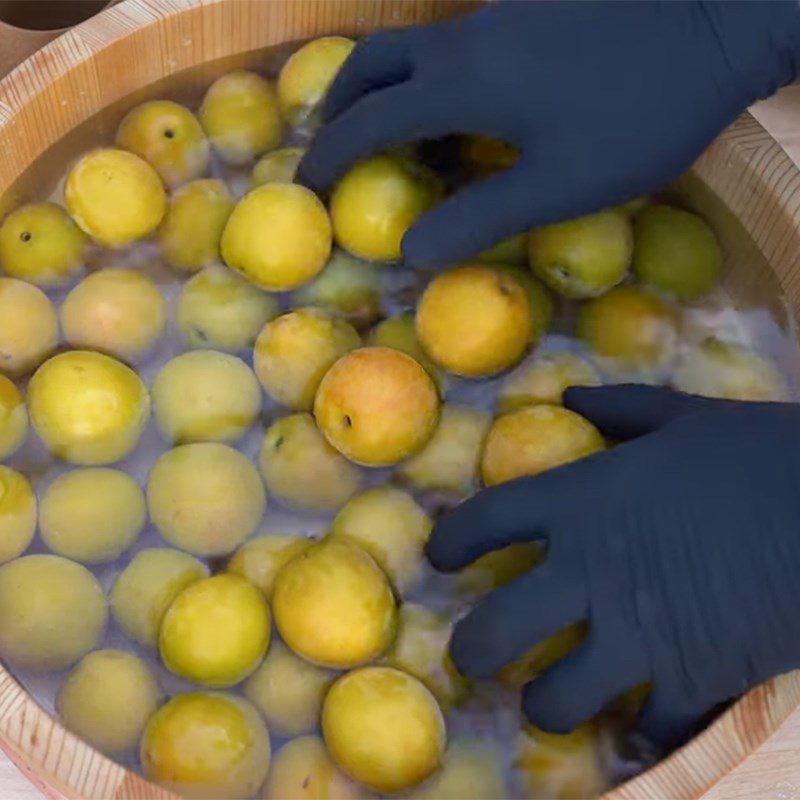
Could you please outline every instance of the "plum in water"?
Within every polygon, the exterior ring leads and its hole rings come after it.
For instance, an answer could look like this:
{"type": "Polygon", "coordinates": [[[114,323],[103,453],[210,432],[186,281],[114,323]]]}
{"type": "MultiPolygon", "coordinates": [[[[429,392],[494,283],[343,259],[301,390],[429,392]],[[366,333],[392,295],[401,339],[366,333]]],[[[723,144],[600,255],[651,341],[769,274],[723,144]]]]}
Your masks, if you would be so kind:
{"type": "Polygon", "coordinates": [[[653,205],[642,210],[636,215],[634,223],[635,240],[633,255],[633,269],[640,281],[684,301],[691,301],[707,293],[715,284],[722,270],[722,253],[715,237],[711,230],[700,217],[687,211],[666,205],[653,205]]]}
{"type": "Polygon", "coordinates": [[[118,758],[136,746],[147,721],[158,707],[162,694],[152,670],[146,662],[131,653],[108,649],[95,651],[84,657],[71,671],[58,691],[55,703],[58,716],[65,726],[82,739],[108,756],[118,758]]]}
{"type": "Polygon", "coordinates": [[[371,261],[393,262],[401,257],[401,240],[412,223],[439,199],[441,191],[438,181],[427,169],[403,157],[392,155],[379,155],[356,164],[344,175],[335,188],[331,197],[330,208],[334,236],[338,244],[353,255],[371,261]]]}
{"type": "Polygon", "coordinates": [[[165,300],[152,280],[140,272],[132,269],[110,268],[92,273],[71,290],[61,307],[60,314],[64,338],[73,348],[99,351],[130,363],[138,362],[151,351],[165,329],[167,312],[165,300]]]}
{"type": "Polygon", "coordinates": [[[155,169],[168,187],[173,188],[202,176],[208,167],[210,152],[209,143],[199,122],[191,111],[178,103],[164,100],[152,100],[133,108],[123,119],[116,134],[116,142],[119,147],[132,152],[144,159],[155,169]]]}
{"type": "Polygon", "coordinates": [[[327,442],[309,413],[300,413],[278,419],[266,432],[259,455],[260,470],[270,494],[284,504],[294,508],[317,512],[336,511],[360,488],[361,472],[327,442]]]}
{"type": "Polygon", "coordinates": [[[146,504],[143,491],[132,477],[123,472],[107,468],[84,468],[64,473],[51,483],[43,495],[40,508],[40,528],[43,540],[49,549],[58,554],[83,563],[92,564],[112,561],[133,544],[144,526],[147,518],[146,504]]]}
{"type": "Polygon", "coordinates": [[[245,362],[235,356],[210,350],[197,350],[182,354],[167,362],[157,374],[152,387],[153,414],[161,435],[169,444],[212,441],[229,442],[239,440],[257,420],[261,407],[261,392],[255,374],[245,362]]]}
{"type": "Polygon", "coordinates": [[[408,492],[389,486],[383,486],[370,489],[353,497],[338,513],[330,528],[330,536],[348,539],[369,553],[390,579],[397,590],[402,593],[414,585],[420,578],[424,563],[423,548],[432,528],[432,520],[408,492]]]}
{"type": "Polygon", "coordinates": [[[103,589],[95,577],[83,566],[56,555],[28,555],[9,562],[0,567],[0,654],[6,663],[14,668],[41,671],[56,671],[68,667],[95,647],[102,638],[107,623],[108,609],[103,589]]]}
{"type": "Polygon", "coordinates": [[[413,787],[440,767],[446,744],[446,734],[444,718],[434,697],[421,682],[401,671],[388,667],[366,667],[349,673],[335,682],[328,693],[323,707],[322,728],[325,742],[333,758],[347,774],[382,793],[394,793],[413,787]]]}
{"type": "Polygon", "coordinates": [[[233,198],[224,182],[213,179],[204,179],[191,182],[183,186],[172,195],[167,212],[158,234],[161,251],[167,264],[183,272],[194,273],[221,260],[220,250],[222,234],[235,205],[233,198]]]}
{"type": "Polygon", "coordinates": [[[280,642],[273,642],[265,659],[247,680],[244,686],[245,696],[261,711],[271,731],[282,736],[295,736],[314,731],[319,723],[323,699],[335,676],[334,672],[315,666],[296,655],[280,642]]]}
{"type": "Polygon", "coordinates": [[[532,342],[534,333],[531,307],[526,293],[519,281],[488,266],[466,265],[455,268],[436,277],[428,286],[420,299],[416,314],[416,330],[424,350],[434,362],[448,371],[464,377],[486,377],[502,371],[518,361],[532,342]]]}
{"type": "Polygon", "coordinates": [[[138,552],[117,578],[109,594],[111,610],[117,624],[127,636],[145,647],[153,648],[157,647],[158,633],[164,614],[177,595],[188,586],[209,574],[208,568],[200,561],[187,553],[166,548],[148,548],[138,552]]]}
{"type": "Polygon", "coordinates": [[[577,414],[560,406],[544,405],[535,405],[524,407],[496,419],[487,436],[481,463],[481,472],[485,484],[489,486],[505,482],[524,475],[534,475],[602,450],[605,446],[601,434],[589,421],[577,414]]]}
{"type": "Polygon", "coordinates": [[[186,798],[225,798],[229,800],[245,800],[255,795],[269,770],[271,755],[269,733],[257,710],[245,699],[232,694],[220,692],[194,692],[174,696],[150,717],[140,742],[140,759],[145,777],[186,798]]]}
{"type": "Polygon", "coordinates": [[[188,280],[182,290],[177,304],[176,319],[188,345],[199,348],[211,347],[234,353],[242,352],[253,345],[258,334],[266,323],[278,314],[279,306],[276,299],[225,267],[219,266],[210,266],[188,280]]]}
{"type": "Polygon", "coordinates": [[[339,69],[351,52],[355,44],[353,40],[339,36],[327,36],[313,40],[301,47],[291,55],[281,70],[278,78],[277,87],[281,110],[287,120],[294,124],[299,122],[323,100],[339,69]]]}
{"type": "Polygon", "coordinates": [[[12,455],[21,447],[27,436],[29,420],[26,407],[20,392],[14,383],[4,375],[0,374],[0,459],[4,459],[12,455]]]}
{"type": "Polygon", "coordinates": [[[13,560],[22,554],[28,547],[36,530],[37,518],[37,500],[29,481],[25,476],[9,467],[0,464],[0,564],[13,560]]]}
{"type": "Polygon", "coordinates": [[[397,608],[387,578],[371,557],[355,544],[331,537],[313,545],[291,559],[278,573],[273,596],[273,608],[276,625],[283,641],[295,652],[315,664],[336,669],[345,669],[369,662],[383,654],[395,637],[397,608]]]}
{"type": "Polygon", "coordinates": [[[264,289],[272,291],[285,291],[296,288],[311,280],[323,269],[329,258],[331,250],[331,224],[324,206],[314,194],[303,186],[285,183],[267,183],[253,190],[237,204],[228,220],[222,236],[221,249],[223,259],[229,267],[241,273],[249,280],[264,289]]]}
{"type": "Polygon", "coordinates": [[[633,249],[633,233],[630,221],[626,215],[613,209],[535,229],[529,234],[529,254],[531,267],[536,275],[554,290],[567,297],[575,299],[597,297],[621,281],[629,270],[633,249]]]}
{"type": "Polygon", "coordinates": [[[82,230],[105,247],[123,247],[148,236],[157,229],[167,211],[167,200],[164,186],[157,172],[145,161],[136,155],[124,150],[108,148],[91,151],[82,157],[68,173],[64,191],[65,203],[72,217],[82,230]]]}
{"type": "Polygon", "coordinates": [[[139,376],[123,363],[103,354],[80,350],[65,352],[45,362],[31,379],[28,390],[29,412],[34,429],[50,451],[58,457],[75,464],[87,466],[104,465],[123,459],[136,447],[150,415],[150,397],[139,376]]]}
{"type": "Polygon", "coordinates": [[[283,122],[279,111],[277,94],[271,84],[255,73],[242,70],[236,70],[217,79],[207,91],[199,112],[199,119],[213,147],[226,162],[233,164],[246,164],[260,154],[279,145],[283,131],[283,122]]]}
{"type": "Polygon", "coordinates": [[[320,384],[314,403],[314,412],[319,426],[328,441],[349,459],[367,466],[387,466],[403,460],[421,449],[433,434],[439,418],[439,397],[432,379],[420,364],[400,351],[381,347],[356,349],[341,358],[329,370],[320,384]]]}
{"type": "Polygon", "coordinates": [[[266,510],[266,498],[263,484],[256,469],[244,455],[224,444],[210,442],[183,445],[168,451],[157,460],[148,477],[147,498],[150,517],[165,540],[175,546],[200,557],[228,554],[242,544],[257,528],[266,510]]]}
{"type": "Polygon", "coordinates": [[[178,594],[164,614],[159,631],[159,652],[165,666],[174,673],[193,682],[215,688],[223,688],[237,684],[255,670],[269,647],[271,627],[269,608],[263,595],[256,587],[237,575],[223,573],[194,582],[178,594]]]}
{"type": "Polygon", "coordinates": [[[89,240],[85,233],[77,226],[64,209],[54,203],[45,202],[25,205],[7,216],[0,228],[0,264],[7,275],[45,287],[58,286],[69,282],[81,273],[89,240]]]}
{"type": "Polygon", "coordinates": [[[17,279],[0,277],[0,317],[4,324],[0,328],[0,371],[13,377],[23,375],[34,369],[55,349],[59,339],[59,327],[56,311],[52,303],[40,289],[26,282],[17,279]]]}
{"type": "Polygon", "coordinates": [[[254,368],[263,387],[273,399],[296,411],[311,411],[319,385],[328,369],[344,354],[358,347],[361,342],[359,335],[350,324],[317,308],[300,308],[277,317],[267,324],[256,339],[254,358],[254,368]]]}

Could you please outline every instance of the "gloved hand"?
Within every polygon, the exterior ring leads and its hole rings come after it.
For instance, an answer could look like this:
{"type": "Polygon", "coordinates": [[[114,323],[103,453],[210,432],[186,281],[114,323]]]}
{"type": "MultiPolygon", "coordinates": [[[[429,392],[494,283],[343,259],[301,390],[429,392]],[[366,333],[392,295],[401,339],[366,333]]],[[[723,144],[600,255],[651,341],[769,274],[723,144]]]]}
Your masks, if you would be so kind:
{"type": "Polygon", "coordinates": [[[425,215],[408,232],[403,243],[404,260],[413,266],[432,267],[470,257],[503,238],[533,226],[587,213],[663,186],[687,168],[720,130],[752,103],[796,79],[800,54],[800,3],[786,2],[499,2],[468,17],[437,25],[379,32],[360,41],[330,89],[324,112],[328,124],[320,131],[299,168],[299,180],[315,189],[326,189],[354,161],[404,143],[456,133],[482,134],[504,140],[522,151],[516,167],[467,188],[425,215]]]}
{"type": "Polygon", "coordinates": [[[770,677],[800,665],[800,405],[715,401],[652,387],[632,385],[595,388],[570,388],[565,394],[565,405],[587,417],[609,436],[625,442],[614,448],[542,474],[486,489],[454,510],[437,524],[426,548],[432,564],[443,571],[458,570],[487,552],[517,542],[544,538],[549,546],[546,559],[521,578],[493,592],[455,627],[450,652],[457,668],[469,678],[486,678],[544,638],[583,618],[590,626],[585,643],[524,688],[523,707],[531,722],[550,732],[566,732],[596,713],[610,700],[643,681],[654,684],[640,720],[649,736],[667,743],[682,735],[706,710],[770,677]]]}

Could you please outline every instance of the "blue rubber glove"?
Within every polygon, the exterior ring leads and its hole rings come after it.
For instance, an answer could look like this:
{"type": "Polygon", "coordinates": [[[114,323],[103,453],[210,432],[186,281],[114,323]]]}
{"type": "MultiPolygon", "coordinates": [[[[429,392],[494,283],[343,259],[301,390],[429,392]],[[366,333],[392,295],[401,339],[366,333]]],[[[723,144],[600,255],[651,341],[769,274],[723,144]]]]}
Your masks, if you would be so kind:
{"type": "Polygon", "coordinates": [[[579,620],[589,621],[589,635],[580,647],[525,687],[522,706],[531,721],[545,730],[564,733],[598,712],[607,702],[644,681],[654,684],[641,716],[642,729],[655,740],[670,743],[685,733],[705,712],[759,682],[800,664],[800,405],[715,401],[648,386],[623,386],[567,389],[564,403],[596,424],[606,435],[624,442],[615,448],[536,476],[489,488],[457,507],[437,524],[427,546],[428,557],[437,569],[458,570],[487,552],[518,542],[544,538],[549,546],[546,559],[527,574],[492,593],[456,626],[450,650],[456,667],[469,678],[486,678],[546,637],[579,620]]]}
{"type": "Polygon", "coordinates": [[[404,260],[415,267],[437,266],[470,257],[507,236],[534,226],[587,213],[663,186],[687,168],[715,136],[750,104],[796,79],[800,57],[800,4],[795,0],[783,2],[500,2],[465,18],[437,25],[379,32],[360,41],[331,88],[324,111],[328,124],[320,131],[299,168],[299,180],[318,190],[327,188],[356,160],[405,143],[457,133],[481,134],[502,139],[522,151],[516,167],[463,190],[422,217],[408,232],[403,243],[404,260]]]}

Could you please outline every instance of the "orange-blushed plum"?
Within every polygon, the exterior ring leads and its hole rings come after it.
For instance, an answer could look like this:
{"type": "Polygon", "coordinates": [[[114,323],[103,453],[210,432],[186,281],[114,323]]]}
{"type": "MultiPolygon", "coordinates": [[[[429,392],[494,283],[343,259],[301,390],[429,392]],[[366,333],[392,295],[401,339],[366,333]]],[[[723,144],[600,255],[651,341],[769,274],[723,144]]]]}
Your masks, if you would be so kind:
{"type": "Polygon", "coordinates": [[[195,273],[208,266],[219,262],[221,258],[220,249],[222,234],[235,205],[232,195],[223,180],[203,179],[187,183],[172,194],[166,215],[158,233],[158,239],[162,255],[168,265],[182,272],[195,273]]]}
{"type": "Polygon", "coordinates": [[[542,560],[543,554],[541,546],[535,542],[525,542],[510,545],[504,548],[487,553],[459,572],[457,576],[457,584],[460,591],[467,595],[475,597],[484,595],[493,590],[510,582],[528,571],[542,560]]]}
{"type": "Polygon", "coordinates": [[[155,169],[168,187],[173,188],[202,176],[208,168],[210,153],[209,142],[198,120],[190,110],[176,102],[165,100],[152,100],[135,107],[123,119],[116,133],[116,143],[119,147],[132,152],[144,159],[155,169]]]}
{"type": "Polygon", "coordinates": [[[176,318],[186,343],[191,347],[202,348],[208,347],[238,354],[252,347],[258,334],[266,323],[279,313],[279,305],[275,297],[255,286],[237,274],[223,266],[213,265],[190,278],[183,287],[177,303],[176,318]]]}
{"type": "Polygon", "coordinates": [[[332,760],[322,739],[314,734],[294,739],[283,746],[273,759],[271,768],[262,792],[263,800],[320,800],[376,800],[376,794],[353,780],[341,771],[332,760]]]}
{"type": "Polygon", "coordinates": [[[70,214],[82,230],[99,243],[107,247],[124,247],[155,232],[167,211],[167,199],[164,186],[158,174],[145,160],[127,150],[105,148],[91,151],[82,157],[72,168],[67,176],[64,192],[65,203],[70,214]]]}
{"type": "Polygon", "coordinates": [[[486,377],[502,371],[519,361],[533,340],[534,332],[531,308],[527,294],[519,281],[488,266],[476,265],[462,265],[437,276],[426,288],[418,304],[416,315],[416,330],[422,346],[431,359],[445,370],[464,377],[486,377]]]}
{"type": "Polygon", "coordinates": [[[445,491],[466,495],[475,489],[478,481],[480,458],[485,438],[492,421],[491,416],[486,412],[474,407],[446,402],[442,407],[439,423],[429,442],[416,454],[399,465],[398,474],[406,482],[419,491],[445,491]]]}
{"type": "Polygon", "coordinates": [[[582,217],[534,229],[529,235],[529,254],[531,267],[536,275],[554,290],[566,297],[578,299],[596,297],[622,281],[629,269],[633,250],[633,232],[630,220],[627,215],[614,208],[582,217]]]}
{"type": "Polygon", "coordinates": [[[150,353],[164,331],[167,319],[166,302],[154,282],[140,271],[123,268],[107,268],[92,273],[70,291],[60,309],[61,326],[65,340],[74,348],[99,351],[129,363],[138,362],[150,353]]]}
{"type": "Polygon", "coordinates": [[[561,405],[564,390],[571,386],[598,386],[602,383],[600,377],[593,365],[587,359],[570,352],[559,352],[539,355],[521,365],[504,378],[497,394],[497,408],[500,413],[507,413],[526,405],[543,404],[561,405]]]}
{"type": "Polygon", "coordinates": [[[225,692],[193,692],[174,696],[149,718],[140,743],[140,759],[145,777],[186,798],[226,798],[230,800],[245,800],[255,795],[269,771],[271,756],[269,732],[257,710],[244,698],[225,692]]]}
{"type": "Polygon", "coordinates": [[[270,642],[271,625],[269,609],[265,598],[260,590],[238,575],[222,573],[209,578],[203,578],[186,587],[173,601],[164,615],[159,631],[159,652],[164,665],[172,672],[195,683],[215,688],[225,688],[239,683],[256,669],[266,652],[270,642]]]}
{"type": "Polygon", "coordinates": [[[119,650],[105,649],[89,653],[72,669],[58,691],[55,704],[58,717],[69,730],[108,756],[120,758],[135,747],[148,719],[156,710],[162,698],[162,693],[152,669],[144,660],[129,652],[119,650]]]}
{"type": "Polygon", "coordinates": [[[253,169],[251,177],[251,188],[255,188],[266,183],[281,182],[290,183],[294,181],[297,168],[305,152],[305,148],[295,147],[285,147],[268,152],[258,161],[253,169]]]}
{"type": "Polygon", "coordinates": [[[360,487],[362,476],[360,470],[329,444],[318,428],[312,416],[307,413],[299,413],[278,419],[266,432],[259,455],[259,468],[270,495],[289,507],[316,512],[328,512],[338,510],[360,487]]]}
{"type": "Polygon", "coordinates": [[[349,323],[320,309],[307,307],[296,309],[278,317],[267,324],[256,339],[253,361],[256,373],[267,394],[285,406],[297,411],[311,411],[319,384],[326,372],[344,354],[358,347],[361,343],[359,335],[349,323]]]}
{"type": "Polygon", "coordinates": [[[712,289],[722,271],[723,259],[720,247],[712,231],[700,217],[690,212],[667,205],[652,205],[640,211],[634,219],[635,242],[633,256],[633,269],[640,281],[683,301],[695,300],[712,289]]]}
{"type": "Polygon", "coordinates": [[[454,623],[444,614],[439,613],[420,604],[407,602],[402,605],[399,612],[397,638],[383,659],[383,663],[408,673],[424,683],[433,694],[443,709],[448,709],[463,699],[468,689],[467,681],[458,673],[450,658],[448,649],[454,623]]]}
{"type": "Polygon", "coordinates": [[[235,70],[217,79],[208,90],[203,100],[199,113],[199,119],[213,147],[226,162],[237,165],[246,164],[262,153],[279,145],[283,131],[283,121],[279,110],[277,94],[270,83],[255,73],[243,70],[235,70]]]}
{"type": "Polygon", "coordinates": [[[630,370],[657,371],[670,363],[674,357],[677,343],[677,315],[674,309],[654,294],[634,286],[626,285],[615,288],[604,295],[588,302],[580,309],[577,322],[577,333],[596,356],[603,369],[611,373],[623,373],[630,370]]]}
{"type": "Polygon", "coordinates": [[[39,368],[30,381],[27,398],[31,421],[35,430],[48,449],[59,458],[83,466],[106,465],[122,459],[136,447],[150,415],[150,397],[139,376],[120,361],[96,352],[76,350],[63,353],[50,359],[39,368]]]}
{"type": "Polygon", "coordinates": [[[432,528],[432,520],[410,494],[398,488],[384,485],[366,490],[350,499],[339,512],[331,525],[330,535],[350,540],[367,552],[385,572],[396,589],[402,593],[415,585],[420,579],[424,565],[423,549],[432,528]]]}
{"type": "Polygon", "coordinates": [[[512,689],[519,690],[527,683],[560,660],[577,647],[584,641],[587,629],[586,623],[577,623],[567,627],[539,642],[531,648],[516,661],[506,665],[499,670],[497,676],[502,683],[512,689]]]}
{"type": "Polygon", "coordinates": [[[574,412],[560,406],[546,405],[536,405],[524,407],[496,419],[487,436],[481,463],[481,472],[485,484],[489,486],[505,482],[524,475],[534,475],[594,453],[604,448],[604,441],[598,430],[587,420],[574,412]]]}
{"type": "Polygon", "coordinates": [[[325,208],[313,192],[302,186],[286,183],[267,183],[251,191],[236,205],[224,229],[221,242],[222,257],[228,266],[244,275],[248,280],[266,290],[283,291],[294,289],[312,280],[324,267],[330,256],[332,244],[330,219],[325,208]]]}
{"type": "Polygon", "coordinates": [[[441,195],[441,188],[437,179],[424,167],[403,156],[397,155],[379,155],[356,164],[342,178],[331,195],[330,210],[336,242],[353,255],[371,261],[390,262],[400,258],[402,237],[417,218],[436,203],[441,195]]]}
{"type": "Polygon", "coordinates": [[[39,554],[24,556],[0,566],[0,655],[6,664],[16,669],[28,669],[42,672],[64,670],[98,645],[104,633],[108,616],[108,609],[104,592],[98,580],[82,565],[56,555],[39,554]]]}
{"type": "Polygon", "coordinates": [[[380,290],[381,272],[373,266],[341,250],[336,249],[324,269],[313,281],[300,288],[295,295],[297,304],[318,307],[346,320],[355,326],[360,328],[372,323],[380,316],[382,309],[380,290]]]}
{"type": "Polygon", "coordinates": [[[356,43],[351,39],[339,36],[327,36],[312,40],[294,52],[289,58],[281,70],[277,82],[277,89],[281,110],[285,118],[295,124],[316,107],[324,98],[339,69],[351,52],[356,43]]]}
{"type": "Polygon", "coordinates": [[[338,360],[323,378],[315,398],[314,411],[319,427],[329,442],[349,459],[367,466],[385,466],[398,463],[421,449],[433,434],[439,418],[439,397],[431,377],[417,361],[399,351],[382,347],[368,347],[352,351],[338,360]]]}
{"type": "Polygon", "coordinates": [[[385,574],[365,551],[350,542],[334,538],[327,538],[295,556],[278,572],[273,597],[273,609],[276,625],[284,643],[299,655],[317,665],[337,669],[346,669],[367,663],[381,656],[391,644],[396,633],[397,611],[395,600],[385,574]]]}
{"type": "Polygon", "coordinates": [[[0,319],[4,320],[0,332],[0,372],[13,377],[25,375],[37,367],[57,346],[59,339],[59,327],[57,314],[52,302],[40,289],[27,282],[13,278],[0,277],[0,319]]]}
{"type": "Polygon", "coordinates": [[[789,391],[784,378],[774,363],[740,345],[733,344],[710,336],[698,343],[685,348],[677,360],[672,381],[677,388],[688,393],[731,400],[756,401],[785,401],[789,399],[789,391]]]}
{"type": "Polygon", "coordinates": [[[132,546],[148,520],[144,493],[134,478],[122,471],[103,467],[89,467],[61,473],[47,488],[42,495],[39,516],[39,526],[43,541],[52,552],[86,564],[108,563],[132,546]]]}
{"type": "Polygon", "coordinates": [[[50,287],[66,284],[81,274],[89,240],[85,233],[79,228],[62,207],[50,202],[26,204],[7,216],[0,227],[0,266],[8,276],[28,281],[42,287],[50,287]]]}
{"type": "Polygon", "coordinates": [[[0,373],[0,461],[12,455],[21,447],[27,436],[29,424],[26,406],[19,388],[7,377],[0,373]]]}
{"type": "Polygon", "coordinates": [[[23,474],[9,467],[0,464],[0,564],[13,560],[22,554],[28,547],[36,530],[37,518],[37,500],[29,481],[23,474]]]}
{"type": "Polygon", "coordinates": [[[496,751],[489,742],[462,736],[452,741],[446,750],[442,767],[427,780],[408,795],[410,800],[504,800],[510,796],[506,782],[501,754],[496,751]]]}
{"type": "Polygon", "coordinates": [[[519,733],[514,765],[520,775],[524,798],[535,798],[546,797],[555,800],[579,800],[597,797],[608,788],[600,751],[600,735],[595,723],[586,723],[568,734],[552,734],[529,726],[519,733]]]}
{"type": "Polygon", "coordinates": [[[167,362],[157,374],[152,386],[153,413],[161,435],[170,444],[209,441],[231,442],[240,439],[256,421],[261,409],[261,392],[256,376],[244,361],[230,354],[209,350],[196,350],[181,354],[167,362]]]}
{"type": "Polygon", "coordinates": [[[112,613],[117,624],[126,635],[139,644],[152,649],[157,647],[159,630],[164,614],[173,601],[186,587],[209,575],[208,567],[200,561],[187,553],[167,548],[147,548],[138,552],[121,572],[112,586],[109,596],[112,613]]]}
{"type": "Polygon", "coordinates": [[[266,508],[266,498],[263,484],[256,469],[246,456],[226,445],[214,441],[181,445],[161,455],[150,471],[147,484],[147,501],[151,519],[165,540],[175,546],[200,557],[224,555],[232,552],[252,534],[260,523],[266,508]]]}
{"type": "Polygon", "coordinates": [[[292,558],[310,546],[314,540],[302,536],[286,534],[270,534],[249,539],[234,553],[227,565],[227,571],[241,576],[260,589],[271,602],[276,577],[281,568],[292,558]]]}
{"type": "Polygon", "coordinates": [[[319,726],[323,698],[337,674],[331,671],[312,664],[297,655],[280,642],[273,642],[265,659],[249,677],[243,687],[245,695],[259,710],[266,720],[271,732],[283,736],[296,736],[314,731],[319,726]]]}
{"type": "Polygon", "coordinates": [[[379,792],[394,793],[413,787],[431,774],[441,765],[446,745],[446,731],[444,717],[434,697],[424,685],[414,677],[391,667],[374,666],[355,670],[338,679],[330,689],[324,703],[322,717],[322,729],[325,742],[334,760],[347,774],[379,792]]]}

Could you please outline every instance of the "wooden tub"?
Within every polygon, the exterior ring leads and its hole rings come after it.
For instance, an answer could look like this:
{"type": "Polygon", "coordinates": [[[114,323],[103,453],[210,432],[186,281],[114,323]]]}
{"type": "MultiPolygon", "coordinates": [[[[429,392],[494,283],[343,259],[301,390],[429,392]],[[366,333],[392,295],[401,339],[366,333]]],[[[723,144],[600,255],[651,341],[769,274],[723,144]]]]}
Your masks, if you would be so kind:
{"type": "MultiPolygon", "coordinates": [[[[469,2],[389,0],[126,0],[60,37],[31,57],[0,83],[0,215],[31,195],[49,191],[47,164],[68,162],[89,146],[110,141],[121,115],[136,102],[160,95],[194,97],[218,75],[236,66],[264,67],[289,49],[280,46],[331,32],[358,36],[379,27],[430,21],[469,9],[469,2]]],[[[779,146],[750,115],[745,115],[714,142],[677,188],[683,202],[700,210],[717,230],[726,253],[728,289],[739,307],[765,307],[782,328],[789,330],[800,308],[800,172],[779,146]]],[[[97,753],[53,721],[0,666],[0,746],[47,795],[53,797],[140,800],[175,797],[97,753]]],[[[694,740],[655,767],[610,793],[607,798],[696,798],[753,752],[800,702],[800,672],[794,672],[754,689],[694,740]]]]}

